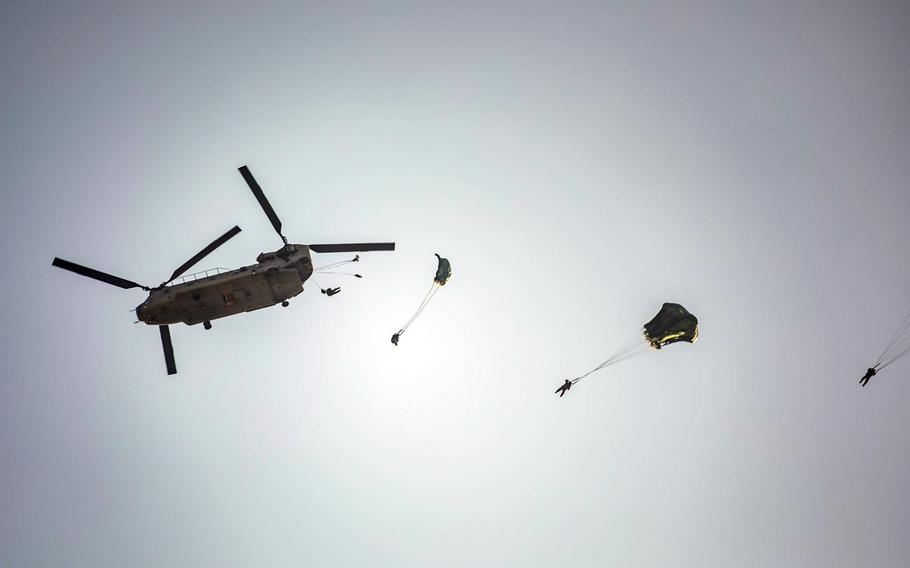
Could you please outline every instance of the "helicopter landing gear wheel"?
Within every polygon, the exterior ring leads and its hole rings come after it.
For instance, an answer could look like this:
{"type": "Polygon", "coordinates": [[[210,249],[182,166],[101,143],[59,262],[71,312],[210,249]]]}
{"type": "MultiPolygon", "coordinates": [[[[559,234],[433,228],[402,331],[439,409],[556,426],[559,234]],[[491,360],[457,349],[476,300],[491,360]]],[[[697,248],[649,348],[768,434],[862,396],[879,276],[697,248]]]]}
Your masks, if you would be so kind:
{"type": "Polygon", "coordinates": [[[289,302],[287,301],[282,301],[281,304],[282,307],[287,307],[289,306],[289,302]]]}
{"type": "Polygon", "coordinates": [[[210,321],[207,320],[203,322],[204,329],[206,330],[210,330],[212,327],[212,325],[210,321]]]}

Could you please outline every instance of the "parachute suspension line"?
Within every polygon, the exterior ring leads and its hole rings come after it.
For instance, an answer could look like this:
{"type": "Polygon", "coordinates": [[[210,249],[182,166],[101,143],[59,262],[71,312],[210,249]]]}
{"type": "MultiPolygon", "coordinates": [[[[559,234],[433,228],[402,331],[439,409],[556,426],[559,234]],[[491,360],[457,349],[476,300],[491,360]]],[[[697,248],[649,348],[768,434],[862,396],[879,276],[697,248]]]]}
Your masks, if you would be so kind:
{"type": "Polygon", "coordinates": [[[362,275],[354,273],[343,272],[327,271],[321,271],[320,274],[336,275],[340,275],[351,276],[358,278],[362,278],[362,275]]]}
{"type": "Polygon", "coordinates": [[[647,352],[651,349],[647,344],[642,344],[644,345],[639,346],[627,353],[614,359],[611,364],[616,364],[625,360],[630,359],[647,352]]]}
{"type": "Polygon", "coordinates": [[[643,337],[636,337],[631,340],[623,347],[616,351],[608,360],[611,361],[615,361],[627,355],[635,352],[641,349],[647,345],[647,344],[643,342],[643,337]]]}
{"type": "Polygon", "coordinates": [[[416,318],[427,306],[441,287],[439,285],[434,283],[431,288],[426,299],[421,305],[409,321],[408,320],[407,326],[410,326],[416,318]]]}
{"type": "Polygon", "coordinates": [[[408,327],[416,318],[420,314],[427,304],[432,296],[435,289],[435,285],[431,285],[418,307],[414,313],[405,324],[402,328],[402,331],[408,327]]]}
{"type": "Polygon", "coordinates": [[[336,262],[332,263],[319,267],[315,268],[314,272],[319,272],[328,269],[336,268],[347,264],[359,261],[359,255],[351,259],[336,262]]]}
{"type": "Polygon", "coordinates": [[[404,333],[425,308],[439,289],[441,287],[434,281],[431,285],[420,304],[415,312],[410,318],[402,327],[397,334],[399,336],[404,333]]]}
{"type": "Polygon", "coordinates": [[[641,354],[648,350],[649,346],[640,335],[636,335],[636,337],[629,341],[625,346],[621,348],[605,361],[593,369],[571,381],[574,384],[585,378],[595,372],[612,365],[641,354]]]}
{"type": "Polygon", "coordinates": [[[898,352],[889,359],[880,364],[875,370],[879,371],[883,369],[895,362],[902,357],[910,352],[910,345],[907,345],[904,349],[898,352]]]}
{"type": "Polygon", "coordinates": [[[890,365],[909,353],[910,353],[910,336],[905,336],[892,347],[883,360],[879,362],[875,368],[880,370],[890,365]]]}
{"type": "Polygon", "coordinates": [[[647,349],[637,349],[620,356],[611,358],[605,361],[600,365],[571,381],[573,384],[577,383],[595,372],[607,367],[614,365],[644,353],[647,349]]]}
{"type": "Polygon", "coordinates": [[[888,344],[883,351],[873,367],[878,369],[880,365],[892,362],[898,357],[906,353],[910,343],[909,338],[904,337],[904,341],[900,341],[910,327],[910,310],[901,325],[892,337],[888,344]],[[899,353],[896,357],[893,357],[895,350],[899,353]]]}

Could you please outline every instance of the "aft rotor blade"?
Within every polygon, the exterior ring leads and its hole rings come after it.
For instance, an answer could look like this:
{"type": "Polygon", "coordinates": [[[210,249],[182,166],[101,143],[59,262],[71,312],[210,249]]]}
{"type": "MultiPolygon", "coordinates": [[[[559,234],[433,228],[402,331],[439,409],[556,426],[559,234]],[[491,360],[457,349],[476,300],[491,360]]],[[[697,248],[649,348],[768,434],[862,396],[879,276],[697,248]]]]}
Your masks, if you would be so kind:
{"type": "Polygon", "coordinates": [[[395,251],[395,242],[383,242],[381,243],[362,243],[340,244],[313,244],[309,245],[309,249],[315,252],[320,253],[351,252],[384,251],[395,251]]]}
{"type": "Polygon", "coordinates": [[[161,325],[159,328],[168,375],[173,375],[177,373],[172,342],[168,325],[161,325]]]}
{"type": "Polygon", "coordinates": [[[281,238],[287,245],[287,240],[281,231],[282,227],[282,223],[275,212],[258,183],[253,176],[246,165],[239,167],[239,171],[250,188],[262,208],[271,222],[274,228],[281,238]]]}
{"type": "Polygon", "coordinates": [[[167,282],[171,282],[182,274],[188,269],[240,232],[239,226],[235,226],[211,243],[177,269],[176,269],[167,282]]]}
{"type": "Polygon", "coordinates": [[[112,275],[90,268],[55,257],[52,263],[53,266],[60,268],[91,278],[125,289],[140,288],[148,290],[149,288],[137,283],[112,275]]]}

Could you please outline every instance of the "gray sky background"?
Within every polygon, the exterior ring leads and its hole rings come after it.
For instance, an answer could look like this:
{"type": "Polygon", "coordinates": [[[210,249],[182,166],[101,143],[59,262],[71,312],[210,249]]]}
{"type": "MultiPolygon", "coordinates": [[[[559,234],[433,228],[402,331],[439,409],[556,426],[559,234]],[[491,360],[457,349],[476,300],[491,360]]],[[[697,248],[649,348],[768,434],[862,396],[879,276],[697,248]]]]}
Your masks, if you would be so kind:
{"type": "Polygon", "coordinates": [[[864,390],[856,384],[910,307],[907,221],[910,216],[910,11],[903,2],[793,2],[209,3],[5,3],[0,10],[0,164],[3,170],[0,244],[5,271],[0,332],[0,566],[906,566],[910,558],[910,359],[889,367],[864,390]],[[154,283],[235,223],[244,231],[198,267],[238,266],[281,244],[235,168],[248,164],[271,199],[293,243],[396,240],[397,252],[363,255],[362,274],[329,301],[312,282],[292,304],[215,322],[213,331],[172,325],[179,375],[166,377],[157,330],[131,323],[141,296],[51,268],[54,255],[142,282],[154,283]],[[592,374],[561,401],[552,394],[560,382],[600,363],[651,318],[664,301],[681,302],[701,319],[701,338],[592,374]],[[452,258],[453,278],[395,349],[388,338],[414,310],[435,271],[434,251],[452,258]]]}

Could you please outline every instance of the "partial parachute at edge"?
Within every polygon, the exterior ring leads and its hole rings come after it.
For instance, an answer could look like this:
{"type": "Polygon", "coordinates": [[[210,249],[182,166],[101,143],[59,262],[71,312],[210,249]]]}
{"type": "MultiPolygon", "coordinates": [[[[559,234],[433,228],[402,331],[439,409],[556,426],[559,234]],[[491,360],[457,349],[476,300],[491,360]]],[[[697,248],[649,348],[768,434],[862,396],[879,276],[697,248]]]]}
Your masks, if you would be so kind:
{"type": "Polygon", "coordinates": [[[693,343],[698,339],[698,318],[681,305],[674,303],[664,303],[659,312],[648,322],[644,324],[642,332],[617,351],[601,364],[584,374],[570,381],[566,380],[556,392],[561,397],[575,384],[593,373],[604,368],[641,354],[651,349],[658,350],[667,345],[682,341],[693,343]]]}
{"type": "Polygon", "coordinates": [[[392,343],[397,346],[401,336],[408,328],[426,307],[441,287],[445,285],[451,276],[451,264],[449,260],[435,253],[438,262],[435,276],[433,281],[423,300],[420,304],[415,312],[405,324],[391,338],[392,343]]]}

